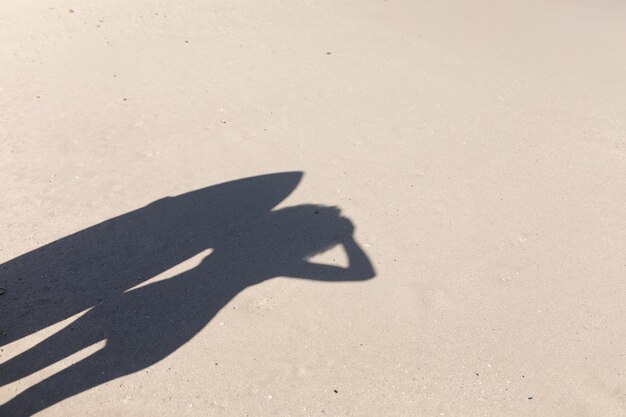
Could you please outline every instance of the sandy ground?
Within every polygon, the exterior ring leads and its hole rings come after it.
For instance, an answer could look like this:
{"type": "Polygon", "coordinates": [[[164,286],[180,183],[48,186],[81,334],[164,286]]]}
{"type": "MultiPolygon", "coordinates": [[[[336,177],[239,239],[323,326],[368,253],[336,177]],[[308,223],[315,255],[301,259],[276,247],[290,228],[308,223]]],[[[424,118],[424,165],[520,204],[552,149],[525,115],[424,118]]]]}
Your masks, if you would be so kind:
{"type": "MultiPolygon", "coordinates": [[[[270,1],[131,1],[1,0],[0,5],[0,249],[1,362],[0,415],[19,416],[37,412],[51,416],[621,416],[626,413],[626,8],[623,1],[270,1]],[[108,301],[111,278],[92,265],[96,260],[119,275],[143,281],[148,306],[161,318],[142,322],[117,340],[144,340],[144,327],[177,318],[159,340],[174,341],[169,351],[137,364],[138,351],[113,350],[107,336],[87,342],[67,336],[61,345],[81,342],[54,365],[51,351],[28,350],[95,313],[75,313],[108,301]],[[198,189],[208,190],[213,219],[246,220],[240,240],[232,244],[233,228],[214,221],[232,257],[212,258],[212,242],[173,256],[171,250],[191,242],[178,225],[159,238],[160,249],[136,259],[130,251],[143,249],[144,218],[165,225],[186,219],[176,204],[198,189]],[[274,271],[259,281],[263,268],[281,263],[274,258],[301,244],[289,235],[300,226],[335,232],[338,244],[310,261],[332,265],[323,274],[274,271]],[[122,374],[105,376],[108,362],[80,377],[92,382],[70,393],[73,381],[45,385],[58,373],[111,347],[115,360],[128,361],[122,374]],[[233,287],[211,314],[184,301],[203,298],[175,279],[218,276],[200,272],[222,258],[216,288],[233,287]],[[305,204],[338,206],[342,217],[331,212],[325,227],[296,216],[284,223],[281,215],[305,204]],[[286,171],[259,188],[239,179],[286,171]],[[71,291],[74,280],[87,280],[94,301],[71,291]],[[188,334],[181,310],[206,321],[188,334]],[[46,365],[17,377],[14,369],[33,366],[34,360],[46,365]],[[214,186],[230,181],[227,204],[214,186]],[[259,275],[234,288],[248,271],[259,275]],[[23,353],[36,352],[35,359],[22,361],[23,353]],[[369,261],[376,273],[372,279],[366,271],[369,261]]],[[[113,325],[114,313],[82,326],[84,331],[113,325]]]]}

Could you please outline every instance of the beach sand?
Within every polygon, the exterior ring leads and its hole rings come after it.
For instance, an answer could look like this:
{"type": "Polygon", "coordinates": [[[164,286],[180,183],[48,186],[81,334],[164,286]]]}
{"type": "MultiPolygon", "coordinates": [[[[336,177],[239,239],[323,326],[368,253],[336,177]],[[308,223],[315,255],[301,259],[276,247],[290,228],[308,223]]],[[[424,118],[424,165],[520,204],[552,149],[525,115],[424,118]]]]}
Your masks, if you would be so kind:
{"type": "Polygon", "coordinates": [[[131,1],[5,0],[0,5],[0,285],[6,292],[0,296],[0,378],[7,382],[0,390],[0,415],[89,416],[626,416],[626,3],[619,1],[408,1],[131,1]],[[102,351],[106,360],[80,369],[102,351]],[[56,333],[61,342],[46,347],[56,333]]]}

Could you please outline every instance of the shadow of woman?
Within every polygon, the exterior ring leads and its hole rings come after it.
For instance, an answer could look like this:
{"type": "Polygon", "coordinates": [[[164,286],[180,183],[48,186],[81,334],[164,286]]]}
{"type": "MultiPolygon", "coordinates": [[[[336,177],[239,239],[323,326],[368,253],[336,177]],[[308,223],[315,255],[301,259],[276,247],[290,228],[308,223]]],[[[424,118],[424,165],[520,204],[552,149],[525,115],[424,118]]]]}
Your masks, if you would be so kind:
{"type": "Polygon", "coordinates": [[[168,356],[202,330],[221,308],[245,288],[278,276],[330,281],[364,280],[374,277],[374,271],[367,257],[354,240],[352,223],[334,207],[303,205],[271,210],[297,186],[302,173],[281,173],[235,181],[163,200],[58,241],[3,265],[2,283],[7,282],[7,290],[13,294],[15,288],[37,292],[42,281],[45,287],[38,297],[45,295],[60,302],[32,303],[33,298],[2,305],[15,314],[14,321],[25,316],[24,322],[16,324],[12,341],[87,309],[92,308],[74,322],[30,349],[0,365],[0,387],[32,374],[95,343],[106,340],[106,345],[91,355],[27,389],[0,407],[0,415],[31,415],[69,397],[116,378],[144,369],[168,356]],[[214,249],[197,267],[165,280],[136,287],[147,279],[207,249],[214,249]],[[347,268],[311,263],[307,258],[342,244],[350,260],[347,268]],[[38,280],[38,273],[46,271],[46,260],[56,260],[55,266],[38,280]],[[29,267],[34,275],[14,275],[16,271],[27,272],[29,267]],[[95,260],[79,258],[92,255],[95,260]],[[109,253],[97,252],[98,246],[109,253]],[[96,242],[81,246],[81,242],[96,242]]]}

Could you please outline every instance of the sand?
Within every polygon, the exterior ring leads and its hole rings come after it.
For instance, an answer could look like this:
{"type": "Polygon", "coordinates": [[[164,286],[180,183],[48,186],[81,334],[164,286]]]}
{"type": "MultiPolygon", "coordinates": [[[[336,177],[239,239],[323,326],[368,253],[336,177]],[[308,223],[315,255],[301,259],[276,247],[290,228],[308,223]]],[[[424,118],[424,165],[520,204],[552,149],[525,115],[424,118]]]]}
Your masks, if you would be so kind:
{"type": "Polygon", "coordinates": [[[620,1],[309,1],[130,1],[0,0],[0,265],[0,381],[0,415],[101,416],[624,416],[626,410],[626,5],[620,1]]]}

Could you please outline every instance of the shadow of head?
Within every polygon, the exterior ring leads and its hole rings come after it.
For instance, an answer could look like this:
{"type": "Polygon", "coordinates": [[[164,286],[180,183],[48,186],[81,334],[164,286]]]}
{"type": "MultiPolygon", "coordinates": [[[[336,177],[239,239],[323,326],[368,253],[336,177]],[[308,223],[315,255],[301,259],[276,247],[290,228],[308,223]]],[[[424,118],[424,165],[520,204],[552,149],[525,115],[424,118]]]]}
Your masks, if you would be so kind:
{"type": "MultiPolygon", "coordinates": [[[[231,229],[223,243],[224,247],[216,247],[212,256],[217,257],[223,252],[246,261],[247,266],[257,271],[263,271],[262,275],[266,278],[278,276],[294,276],[294,271],[305,266],[309,266],[309,275],[302,271],[296,275],[300,278],[331,280],[361,280],[373,277],[373,270],[369,271],[359,270],[359,266],[365,265],[371,269],[366,257],[357,255],[353,249],[356,245],[353,238],[354,226],[349,219],[341,215],[340,209],[336,207],[310,204],[304,204],[275,210],[240,227],[231,229]],[[318,264],[309,263],[310,259],[339,245],[343,245],[352,263],[349,268],[329,267],[323,277],[313,272],[311,266],[318,264]]],[[[210,255],[207,260],[212,260],[210,255]]]]}
{"type": "Polygon", "coordinates": [[[258,226],[248,229],[247,243],[252,246],[267,248],[267,252],[275,254],[280,258],[293,260],[306,259],[322,253],[332,248],[351,236],[354,228],[350,220],[342,216],[339,208],[335,207],[308,204],[285,208],[271,212],[263,221],[259,222],[258,226]]]}

